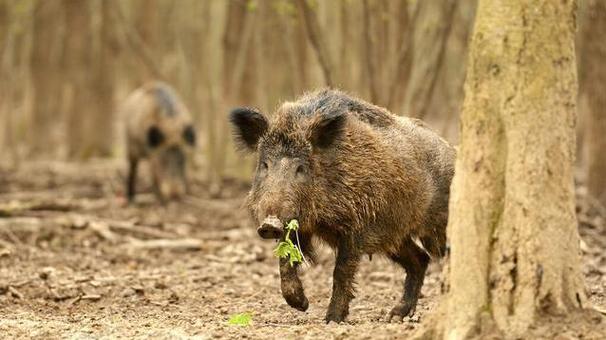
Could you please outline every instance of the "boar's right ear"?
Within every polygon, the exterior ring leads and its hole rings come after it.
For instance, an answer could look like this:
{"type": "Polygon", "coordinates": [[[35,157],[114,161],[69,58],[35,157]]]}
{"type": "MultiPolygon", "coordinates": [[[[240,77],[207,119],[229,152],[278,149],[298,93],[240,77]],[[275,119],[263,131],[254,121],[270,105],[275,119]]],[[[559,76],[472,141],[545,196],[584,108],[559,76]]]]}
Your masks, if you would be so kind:
{"type": "Polygon", "coordinates": [[[234,134],[236,142],[241,147],[250,151],[255,151],[260,138],[266,133],[269,125],[266,117],[254,109],[248,108],[236,108],[231,111],[229,119],[234,127],[234,134]]]}
{"type": "Polygon", "coordinates": [[[332,114],[320,115],[311,123],[308,133],[308,137],[313,147],[316,147],[320,149],[325,149],[331,146],[343,135],[346,121],[346,113],[330,113],[332,114]]]}

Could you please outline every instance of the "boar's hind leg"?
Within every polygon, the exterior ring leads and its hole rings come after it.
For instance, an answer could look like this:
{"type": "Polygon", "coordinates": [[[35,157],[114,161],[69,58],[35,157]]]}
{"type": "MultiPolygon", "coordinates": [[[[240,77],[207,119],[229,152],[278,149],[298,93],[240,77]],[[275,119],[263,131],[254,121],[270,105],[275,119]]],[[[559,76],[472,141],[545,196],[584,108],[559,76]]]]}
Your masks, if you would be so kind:
{"type": "Polygon", "coordinates": [[[389,322],[395,315],[401,322],[405,316],[414,314],[418,298],[423,282],[425,274],[429,261],[429,257],[424,250],[418,247],[412,240],[408,239],[402,245],[399,254],[392,255],[391,258],[405,269],[406,273],[406,277],[404,285],[404,292],[400,302],[392,309],[389,315],[389,322]]]}
{"type": "Polygon", "coordinates": [[[134,198],[136,189],[136,182],[138,163],[138,159],[134,158],[129,158],[129,167],[126,186],[127,198],[129,202],[132,202],[134,198]]]}
{"type": "Polygon", "coordinates": [[[340,240],[337,250],[336,262],[333,275],[333,290],[331,299],[325,319],[328,324],[331,320],[337,323],[343,322],[349,312],[349,303],[354,297],[354,281],[360,259],[360,254],[357,250],[354,244],[346,240],[340,240]]]}

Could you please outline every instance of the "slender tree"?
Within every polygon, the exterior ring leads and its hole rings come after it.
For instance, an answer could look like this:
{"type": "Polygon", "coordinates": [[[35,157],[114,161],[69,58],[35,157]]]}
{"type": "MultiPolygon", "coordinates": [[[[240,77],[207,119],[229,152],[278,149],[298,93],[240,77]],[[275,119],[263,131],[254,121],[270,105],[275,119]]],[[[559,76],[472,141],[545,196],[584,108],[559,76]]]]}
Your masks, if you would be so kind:
{"type": "Polygon", "coordinates": [[[69,94],[67,107],[68,156],[77,158],[90,155],[89,138],[90,131],[87,123],[95,113],[95,106],[90,104],[93,100],[89,86],[90,76],[87,71],[92,64],[92,42],[91,13],[86,0],[63,0],[63,7],[65,12],[66,28],[69,33],[65,42],[63,63],[69,94]]]}
{"type": "Polygon", "coordinates": [[[31,125],[29,137],[31,152],[35,154],[48,154],[57,145],[52,133],[59,118],[59,107],[61,96],[61,88],[59,78],[57,58],[58,53],[55,41],[58,30],[57,23],[53,20],[58,17],[61,11],[61,4],[56,1],[37,0],[34,5],[32,47],[30,63],[32,78],[33,92],[31,125]]]}
{"type": "Polygon", "coordinates": [[[114,81],[115,56],[118,48],[115,38],[114,23],[111,6],[116,6],[115,0],[103,0],[100,4],[101,14],[100,27],[98,33],[99,38],[98,51],[92,61],[93,77],[89,78],[88,87],[94,99],[93,111],[91,112],[88,141],[91,155],[102,156],[110,156],[113,145],[114,107],[113,97],[114,81]]]}
{"type": "Polygon", "coordinates": [[[315,11],[306,0],[296,0],[297,5],[303,22],[304,22],[309,41],[314,50],[320,65],[324,77],[324,81],[326,85],[331,87],[336,85],[336,81],[337,77],[333,58],[324,39],[324,37],[321,33],[321,28],[315,11]]]}
{"type": "Polygon", "coordinates": [[[443,1],[424,1],[417,4],[418,8],[415,23],[413,42],[414,50],[412,56],[413,68],[410,73],[409,84],[404,99],[404,113],[421,118],[425,116],[432,95],[437,83],[437,79],[445,60],[446,44],[449,38],[458,0],[445,0],[443,1]]]}
{"type": "Polygon", "coordinates": [[[429,333],[424,334],[436,338],[461,339],[475,336],[484,328],[494,326],[511,338],[522,337],[531,325],[547,314],[564,314],[584,307],[586,301],[580,265],[579,239],[576,222],[573,177],[577,83],[574,43],[576,1],[480,0],[470,51],[461,126],[461,140],[452,187],[448,233],[451,247],[448,280],[449,288],[435,322],[428,324],[429,333]]]}

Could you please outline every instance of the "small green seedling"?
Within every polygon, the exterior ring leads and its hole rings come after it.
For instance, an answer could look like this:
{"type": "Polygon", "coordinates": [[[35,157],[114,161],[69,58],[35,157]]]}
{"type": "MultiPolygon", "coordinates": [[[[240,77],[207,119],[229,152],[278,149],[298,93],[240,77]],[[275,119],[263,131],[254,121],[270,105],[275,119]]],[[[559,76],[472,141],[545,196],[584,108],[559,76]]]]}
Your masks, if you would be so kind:
{"type": "Polygon", "coordinates": [[[231,316],[230,317],[228,321],[229,326],[230,325],[243,326],[249,326],[252,320],[252,314],[248,312],[244,312],[246,313],[235,314],[231,316]]]}
{"type": "Polygon", "coordinates": [[[286,234],[283,242],[282,240],[274,250],[275,256],[281,258],[288,258],[290,266],[292,266],[296,263],[303,262],[304,258],[300,250],[300,245],[296,246],[290,239],[290,234],[293,230],[296,234],[298,244],[298,231],[299,225],[297,220],[293,218],[288,224],[285,229],[286,229],[286,234]]]}

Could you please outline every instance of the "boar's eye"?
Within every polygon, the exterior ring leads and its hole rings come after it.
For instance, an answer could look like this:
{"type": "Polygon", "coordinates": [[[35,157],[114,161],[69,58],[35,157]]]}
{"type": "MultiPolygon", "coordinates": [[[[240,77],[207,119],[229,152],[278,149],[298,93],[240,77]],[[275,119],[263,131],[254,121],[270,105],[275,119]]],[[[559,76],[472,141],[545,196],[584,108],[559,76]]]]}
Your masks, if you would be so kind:
{"type": "Polygon", "coordinates": [[[183,131],[182,136],[185,142],[191,146],[195,145],[196,141],[196,134],[194,129],[192,125],[187,125],[183,131]]]}
{"type": "Polygon", "coordinates": [[[262,170],[266,170],[268,169],[268,165],[267,162],[263,161],[260,164],[260,169],[262,170]]]}
{"type": "Polygon", "coordinates": [[[153,148],[157,147],[163,143],[164,139],[164,135],[157,126],[153,126],[148,129],[147,134],[147,142],[149,146],[153,148]]]}
{"type": "Polygon", "coordinates": [[[304,165],[301,164],[297,166],[296,170],[296,174],[299,175],[305,175],[307,172],[307,167],[304,165]]]}

